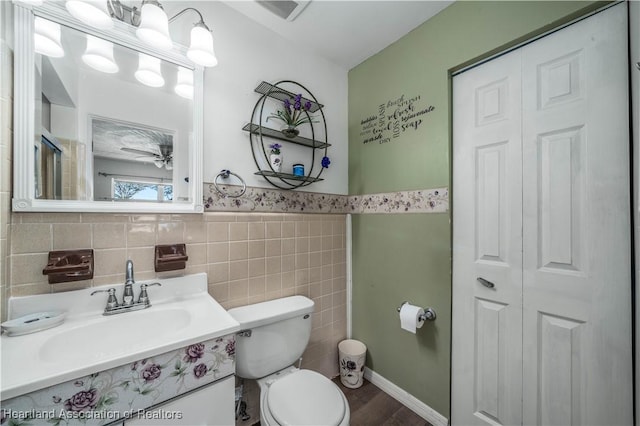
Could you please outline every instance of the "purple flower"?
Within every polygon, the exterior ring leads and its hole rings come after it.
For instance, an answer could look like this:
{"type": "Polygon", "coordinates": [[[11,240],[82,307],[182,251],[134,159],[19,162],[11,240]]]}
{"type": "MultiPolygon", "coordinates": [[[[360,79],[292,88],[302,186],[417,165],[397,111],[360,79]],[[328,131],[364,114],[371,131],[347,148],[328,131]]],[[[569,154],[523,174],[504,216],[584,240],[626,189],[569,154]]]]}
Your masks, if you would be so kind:
{"type": "Polygon", "coordinates": [[[207,366],[203,363],[199,363],[201,364],[196,365],[193,369],[194,376],[199,379],[206,375],[206,374],[208,370],[207,366]]]}
{"type": "Polygon", "coordinates": [[[203,343],[191,345],[185,350],[185,355],[183,359],[185,362],[194,363],[203,356],[205,347],[203,343]]]}
{"type": "MultiPolygon", "coordinates": [[[[205,208],[209,208],[213,203],[214,201],[212,197],[208,197],[204,202],[205,208]]],[[[137,366],[137,361],[134,365],[134,367],[137,366]]],[[[131,368],[134,369],[136,368],[131,368]]]]}
{"type": "Polygon", "coordinates": [[[64,402],[64,406],[67,411],[71,411],[78,412],[87,410],[95,408],[98,398],[97,391],[94,387],[87,391],[80,391],[64,402]]]}
{"type": "Polygon", "coordinates": [[[142,377],[145,381],[146,382],[150,382],[158,378],[161,374],[161,369],[159,365],[155,364],[150,364],[149,366],[145,367],[145,368],[142,372],[142,377]]]}
{"type": "Polygon", "coordinates": [[[272,143],[274,144],[270,144],[269,147],[271,149],[271,153],[276,154],[276,155],[280,154],[280,150],[282,146],[281,144],[277,143],[272,143]]]}
{"type": "Polygon", "coordinates": [[[283,108],[272,113],[267,117],[267,121],[270,119],[276,119],[281,121],[286,125],[294,128],[304,124],[317,122],[313,117],[308,114],[309,109],[313,106],[312,102],[305,99],[304,107],[302,104],[303,99],[302,94],[296,94],[293,99],[289,98],[283,100],[283,108]],[[305,114],[301,113],[305,110],[305,114]]]}
{"type": "Polygon", "coordinates": [[[299,94],[295,96],[294,103],[294,109],[298,111],[301,109],[301,102],[302,96],[303,95],[299,94]]]}
{"type": "Polygon", "coordinates": [[[329,158],[325,156],[325,157],[322,158],[321,164],[323,168],[328,168],[330,164],[331,163],[329,158]]]}
{"type": "Polygon", "coordinates": [[[233,340],[231,341],[229,341],[226,346],[225,349],[226,352],[229,357],[234,356],[235,352],[235,341],[233,340]]]}

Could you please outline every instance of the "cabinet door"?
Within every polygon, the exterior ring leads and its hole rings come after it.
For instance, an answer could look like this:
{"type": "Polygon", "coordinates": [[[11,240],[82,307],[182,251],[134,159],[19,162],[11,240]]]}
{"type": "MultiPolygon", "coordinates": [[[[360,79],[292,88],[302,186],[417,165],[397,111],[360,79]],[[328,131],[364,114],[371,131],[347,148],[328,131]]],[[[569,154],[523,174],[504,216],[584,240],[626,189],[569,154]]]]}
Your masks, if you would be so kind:
{"type": "Polygon", "coordinates": [[[174,425],[197,426],[226,425],[235,425],[234,402],[235,380],[233,375],[181,397],[177,398],[146,412],[142,417],[125,421],[126,426],[163,426],[174,425]]]}

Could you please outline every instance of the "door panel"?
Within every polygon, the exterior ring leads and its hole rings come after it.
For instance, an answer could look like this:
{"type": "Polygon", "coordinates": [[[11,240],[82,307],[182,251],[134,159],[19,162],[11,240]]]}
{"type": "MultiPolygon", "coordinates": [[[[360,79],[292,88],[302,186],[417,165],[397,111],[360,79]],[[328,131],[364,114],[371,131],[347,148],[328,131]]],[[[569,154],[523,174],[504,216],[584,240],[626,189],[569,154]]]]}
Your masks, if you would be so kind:
{"type": "Polygon", "coordinates": [[[506,239],[508,235],[507,222],[504,218],[507,213],[506,202],[505,176],[506,168],[507,141],[502,141],[498,143],[477,147],[475,155],[476,163],[476,197],[475,201],[476,221],[476,260],[481,261],[493,262],[497,265],[507,266],[507,246],[506,239]]]}
{"type": "Polygon", "coordinates": [[[521,254],[521,130],[519,121],[511,118],[520,114],[520,57],[505,57],[497,60],[472,75],[464,74],[454,80],[454,127],[456,131],[454,145],[454,227],[453,290],[455,302],[453,320],[453,363],[452,384],[454,400],[465,401],[461,405],[453,404],[452,424],[477,425],[519,423],[521,418],[521,328],[522,267],[521,254]],[[481,277],[496,285],[489,289],[476,280],[481,277]]]}
{"type": "Polygon", "coordinates": [[[583,424],[580,420],[580,405],[582,401],[581,372],[584,366],[581,358],[584,327],[582,322],[547,314],[539,313],[538,318],[538,381],[534,386],[540,391],[539,416],[539,424],[546,425],[562,425],[583,424]]]}
{"type": "Polygon", "coordinates": [[[626,16],[624,4],[605,11],[522,48],[523,156],[523,359],[525,367],[523,380],[524,424],[540,425],[607,424],[632,424],[631,327],[630,290],[631,286],[628,124],[628,98],[626,70],[626,16]]]}
{"type": "Polygon", "coordinates": [[[485,418],[489,424],[491,421],[500,422],[501,417],[499,408],[504,398],[501,391],[500,377],[505,364],[506,347],[503,342],[507,340],[507,305],[487,300],[476,298],[475,311],[475,336],[476,340],[474,351],[475,355],[474,370],[476,374],[474,394],[475,398],[475,415],[481,419],[485,418]]]}
{"type": "Polygon", "coordinates": [[[585,175],[582,166],[584,151],[584,137],[581,127],[562,129],[539,136],[537,143],[537,197],[541,208],[538,216],[537,255],[539,261],[537,267],[546,269],[584,274],[584,266],[583,227],[585,175]]]}

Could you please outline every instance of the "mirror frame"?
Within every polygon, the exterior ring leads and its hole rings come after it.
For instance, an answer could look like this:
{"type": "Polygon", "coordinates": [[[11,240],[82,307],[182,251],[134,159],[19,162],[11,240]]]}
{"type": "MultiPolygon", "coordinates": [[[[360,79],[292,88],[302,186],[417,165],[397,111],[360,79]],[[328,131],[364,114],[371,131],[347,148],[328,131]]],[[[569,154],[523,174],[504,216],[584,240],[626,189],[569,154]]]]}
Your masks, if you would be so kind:
{"type": "Polygon", "coordinates": [[[159,50],[145,44],[136,37],[134,27],[114,19],[114,28],[107,30],[102,30],[91,27],[72,17],[61,2],[45,2],[40,6],[34,6],[14,0],[14,104],[13,187],[12,210],[16,212],[71,212],[172,213],[200,213],[204,212],[203,199],[203,166],[202,162],[203,142],[203,106],[204,68],[195,64],[187,58],[185,47],[174,43],[174,48],[170,51],[159,50]],[[190,201],[182,203],[120,202],[108,201],[78,200],[44,200],[34,198],[34,154],[33,145],[35,125],[34,120],[35,102],[34,19],[36,15],[83,32],[190,69],[194,72],[193,127],[191,146],[189,194],[190,201]]]}

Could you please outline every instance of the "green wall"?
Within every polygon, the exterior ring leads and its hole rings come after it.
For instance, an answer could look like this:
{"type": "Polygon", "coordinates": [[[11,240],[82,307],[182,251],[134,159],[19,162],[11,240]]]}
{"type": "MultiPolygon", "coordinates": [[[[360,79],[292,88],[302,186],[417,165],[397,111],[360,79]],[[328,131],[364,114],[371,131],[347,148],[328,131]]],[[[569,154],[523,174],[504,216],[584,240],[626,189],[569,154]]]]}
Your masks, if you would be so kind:
{"type": "MultiPolygon", "coordinates": [[[[510,2],[458,1],[392,45],[351,70],[349,74],[349,192],[353,195],[450,186],[450,166],[451,114],[450,109],[451,71],[546,31],[601,6],[603,2],[579,1],[516,1],[510,2]],[[406,99],[419,95],[415,112],[432,104],[436,109],[419,117],[422,121],[417,130],[409,129],[387,143],[363,142],[369,135],[363,136],[363,121],[378,114],[379,106],[404,95],[406,99]]],[[[363,214],[353,216],[353,338],[363,341],[368,347],[367,366],[448,418],[450,407],[451,268],[450,212],[443,214],[363,214]],[[396,308],[404,299],[416,304],[434,307],[439,317],[434,323],[427,323],[415,336],[400,329],[396,308]]]]}

